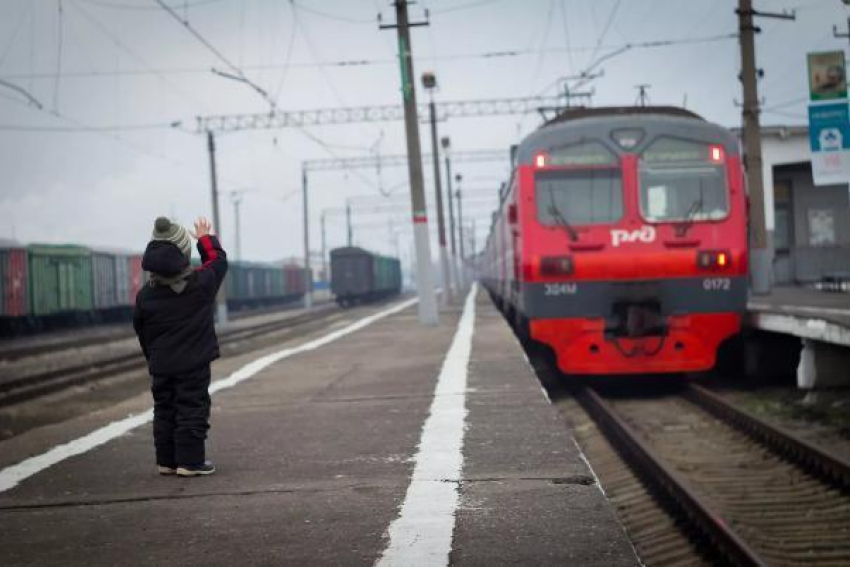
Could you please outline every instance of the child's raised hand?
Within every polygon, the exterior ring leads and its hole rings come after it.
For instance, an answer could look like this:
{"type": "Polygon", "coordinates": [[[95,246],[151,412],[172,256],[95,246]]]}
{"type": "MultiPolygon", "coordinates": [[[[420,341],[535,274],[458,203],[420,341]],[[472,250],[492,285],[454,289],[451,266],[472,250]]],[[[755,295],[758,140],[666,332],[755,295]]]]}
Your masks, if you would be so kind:
{"type": "Polygon", "coordinates": [[[194,223],[194,231],[192,232],[192,236],[197,239],[210,234],[212,227],[210,222],[207,218],[203,217],[199,217],[194,223]]]}

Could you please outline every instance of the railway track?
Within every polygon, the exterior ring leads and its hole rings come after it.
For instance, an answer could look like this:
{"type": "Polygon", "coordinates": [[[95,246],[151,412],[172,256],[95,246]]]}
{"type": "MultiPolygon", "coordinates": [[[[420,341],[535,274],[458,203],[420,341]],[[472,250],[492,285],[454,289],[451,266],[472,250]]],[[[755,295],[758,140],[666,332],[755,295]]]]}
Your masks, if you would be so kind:
{"type": "MultiPolygon", "coordinates": [[[[133,352],[103,358],[81,364],[70,365],[4,381],[0,385],[0,407],[8,406],[34,399],[73,386],[87,383],[120,374],[145,370],[147,365],[140,352],[133,352]]],[[[278,320],[266,322],[244,328],[228,329],[219,332],[219,341],[222,351],[231,350],[237,353],[255,349],[250,345],[245,349],[245,342],[261,336],[298,327],[313,322],[319,322],[343,310],[331,303],[316,308],[309,312],[278,320]]]]}
{"type": "MultiPolygon", "coordinates": [[[[102,328],[94,327],[90,329],[83,329],[83,333],[72,334],[71,336],[44,340],[18,346],[13,344],[5,345],[0,344],[0,360],[9,362],[31,357],[54,353],[64,350],[74,349],[127,339],[135,336],[128,321],[119,325],[113,323],[102,328]]],[[[260,315],[270,312],[268,309],[264,310],[252,309],[251,310],[237,311],[230,314],[230,318],[234,320],[260,315]]],[[[277,310],[286,310],[292,307],[284,307],[277,310]]]]}
{"type": "MultiPolygon", "coordinates": [[[[658,397],[636,399],[604,395],[589,387],[578,388],[574,394],[609,440],[674,517],[686,526],[692,542],[661,541],[661,549],[669,558],[687,558],[695,541],[699,549],[710,549],[708,558],[743,565],[850,565],[850,465],[783,431],[727,404],[724,400],[698,386],[686,386],[681,391],[658,397]]],[[[620,486],[626,498],[636,499],[633,488],[620,486]]],[[[668,562],[646,559],[650,564],[676,564],[668,562]]]]}

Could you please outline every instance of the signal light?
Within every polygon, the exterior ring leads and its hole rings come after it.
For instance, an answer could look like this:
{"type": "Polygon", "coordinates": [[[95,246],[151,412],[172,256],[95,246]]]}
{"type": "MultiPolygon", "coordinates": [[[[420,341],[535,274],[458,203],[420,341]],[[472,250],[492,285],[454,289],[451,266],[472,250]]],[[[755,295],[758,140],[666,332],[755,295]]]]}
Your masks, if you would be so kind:
{"type": "Polygon", "coordinates": [[[574,267],[572,257],[568,256],[560,256],[558,257],[542,257],[540,264],[540,275],[547,277],[555,277],[571,275],[573,273],[574,267]]]}
{"type": "Polygon", "coordinates": [[[709,158],[712,163],[722,163],[723,159],[723,150],[722,146],[718,145],[713,145],[709,147],[709,158]]]}
{"type": "Polygon", "coordinates": [[[700,251],[697,255],[697,267],[704,270],[722,270],[731,266],[731,255],[726,251],[700,251]]]}
{"type": "Polygon", "coordinates": [[[536,168],[542,168],[546,166],[547,157],[545,153],[539,153],[535,156],[534,160],[534,164],[536,168]]]}

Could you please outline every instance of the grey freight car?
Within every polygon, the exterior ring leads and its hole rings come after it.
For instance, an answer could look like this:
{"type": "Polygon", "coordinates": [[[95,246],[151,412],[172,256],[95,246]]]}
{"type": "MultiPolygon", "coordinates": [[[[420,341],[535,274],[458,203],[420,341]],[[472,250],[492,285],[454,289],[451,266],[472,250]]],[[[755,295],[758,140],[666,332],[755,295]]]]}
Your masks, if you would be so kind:
{"type": "Polygon", "coordinates": [[[377,255],[357,247],[342,247],[330,251],[331,267],[331,290],[339,304],[344,306],[374,300],[399,293],[401,289],[401,271],[399,259],[377,255]]]}

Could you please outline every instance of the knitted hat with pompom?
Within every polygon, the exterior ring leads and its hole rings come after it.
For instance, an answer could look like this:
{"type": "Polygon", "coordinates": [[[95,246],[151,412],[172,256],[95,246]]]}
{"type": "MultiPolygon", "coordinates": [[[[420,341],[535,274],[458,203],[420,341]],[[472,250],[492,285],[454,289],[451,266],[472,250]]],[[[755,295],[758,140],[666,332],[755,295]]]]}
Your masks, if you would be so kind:
{"type": "Polygon", "coordinates": [[[191,256],[192,244],[191,238],[188,231],[181,225],[171,222],[171,220],[165,217],[157,217],[151,239],[171,242],[188,258],[191,256]]]}

